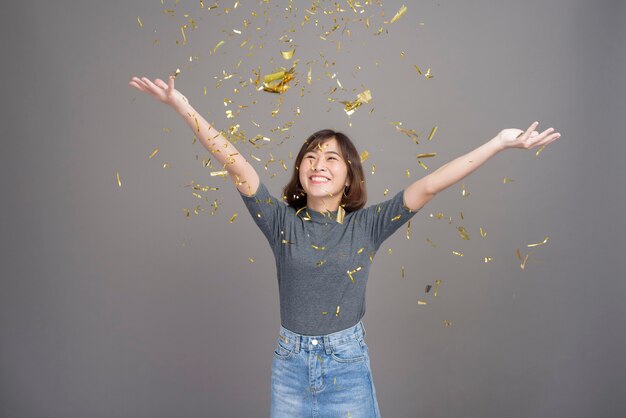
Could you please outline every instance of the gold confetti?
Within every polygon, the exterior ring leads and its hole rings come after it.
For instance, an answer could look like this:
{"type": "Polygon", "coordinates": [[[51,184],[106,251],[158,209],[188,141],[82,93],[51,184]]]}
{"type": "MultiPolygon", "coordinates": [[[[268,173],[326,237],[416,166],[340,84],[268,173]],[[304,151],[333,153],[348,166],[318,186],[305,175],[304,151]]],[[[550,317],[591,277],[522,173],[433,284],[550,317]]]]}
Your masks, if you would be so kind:
{"type": "Polygon", "coordinates": [[[417,70],[418,74],[422,75],[422,73],[420,69],[417,65],[414,65],[415,69],[417,70]]]}
{"type": "Polygon", "coordinates": [[[487,234],[486,231],[484,231],[482,227],[478,228],[480,229],[480,233],[481,237],[484,237],[482,238],[486,237],[487,234]]]}
{"type": "Polygon", "coordinates": [[[250,257],[249,256],[248,260],[250,263],[254,263],[255,262],[254,258],[250,257]]]}
{"type": "Polygon", "coordinates": [[[537,156],[542,152],[545,147],[545,145],[542,146],[542,147],[538,149],[535,155],[537,156]]]}
{"type": "Polygon", "coordinates": [[[428,141],[431,141],[435,134],[438,128],[438,126],[434,126],[431,131],[428,137],[428,141]]]}
{"type": "Polygon", "coordinates": [[[418,305],[426,305],[427,303],[427,302],[422,300],[418,300],[418,305]]]}
{"type": "Polygon", "coordinates": [[[418,160],[418,164],[423,168],[426,170],[428,170],[428,168],[425,164],[418,160]]]}
{"type": "Polygon", "coordinates": [[[284,69],[280,71],[264,76],[263,88],[262,89],[267,92],[276,93],[281,94],[287,91],[290,87],[288,83],[294,78],[295,67],[293,67],[289,70],[284,69]]]}
{"type": "Polygon", "coordinates": [[[119,172],[116,172],[116,177],[119,189],[120,187],[121,189],[121,185],[122,186],[119,172]]]}
{"type": "Polygon", "coordinates": [[[315,250],[321,251],[325,250],[325,247],[323,246],[318,246],[311,244],[312,248],[317,249],[315,250]]]}
{"type": "Polygon", "coordinates": [[[401,218],[401,214],[400,214],[396,216],[391,219],[391,221],[395,221],[400,219],[401,218]]]}
{"type": "Polygon", "coordinates": [[[410,240],[410,228],[411,220],[409,220],[407,224],[406,235],[407,240],[410,240]]]}
{"type": "Polygon", "coordinates": [[[438,279],[435,281],[435,285],[434,294],[433,292],[434,297],[437,297],[438,295],[439,288],[441,284],[442,281],[438,279]]]}
{"type": "Polygon", "coordinates": [[[156,155],[158,153],[159,149],[158,146],[157,148],[152,151],[152,152],[148,157],[148,159],[150,159],[156,155]]]}
{"type": "Polygon", "coordinates": [[[401,18],[406,12],[407,11],[407,7],[404,5],[402,5],[398,11],[392,19],[391,18],[390,24],[391,24],[395,22],[401,18]]]}
{"type": "Polygon", "coordinates": [[[465,228],[461,226],[460,225],[457,229],[461,238],[465,240],[469,240],[470,239],[468,234],[465,228]]]}
{"type": "Polygon", "coordinates": [[[391,256],[392,252],[392,248],[389,248],[388,250],[388,254],[390,254],[391,256]]]}
{"type": "Polygon", "coordinates": [[[165,169],[170,168],[170,164],[166,162],[163,164],[163,168],[165,169]]]}
{"type": "Polygon", "coordinates": [[[467,191],[465,187],[465,184],[462,184],[462,193],[461,193],[463,197],[468,197],[470,194],[471,193],[467,191]]]}
{"type": "Polygon", "coordinates": [[[139,24],[139,27],[142,28],[143,26],[142,22],[139,16],[138,15],[137,20],[139,24]]]}
{"type": "Polygon", "coordinates": [[[492,257],[486,257],[488,256],[484,257],[484,262],[487,263],[494,260],[493,259],[492,257]]]}
{"type": "Polygon", "coordinates": [[[520,266],[520,267],[523,271],[525,267],[525,265],[529,257],[530,253],[528,255],[527,253],[523,261],[520,266]]]}
{"type": "Polygon", "coordinates": [[[183,212],[185,213],[186,217],[190,217],[190,213],[189,209],[185,208],[183,208],[183,212]]]}
{"type": "Polygon", "coordinates": [[[321,267],[324,263],[325,265],[326,260],[320,260],[316,263],[316,267],[321,267]]]}
{"type": "Polygon", "coordinates": [[[212,171],[210,172],[210,176],[224,176],[228,174],[228,172],[227,170],[224,170],[220,171],[212,171]]]}
{"type": "Polygon", "coordinates": [[[351,102],[347,101],[340,101],[341,104],[344,104],[344,110],[347,115],[352,115],[356,109],[364,103],[369,103],[372,99],[371,90],[366,90],[361,93],[357,95],[357,99],[351,102]]]}
{"type": "Polygon", "coordinates": [[[448,320],[444,320],[443,322],[445,327],[450,327],[452,325],[452,321],[448,320]]]}
{"type": "Polygon", "coordinates": [[[288,240],[284,239],[282,240],[282,244],[292,244],[294,243],[288,240]]]}
{"type": "Polygon", "coordinates": [[[429,67],[427,71],[424,75],[426,79],[429,79],[435,77],[431,75],[430,72],[431,69],[429,67]]]}
{"type": "Polygon", "coordinates": [[[173,75],[174,79],[175,78],[181,73],[181,71],[178,67],[173,75]]]}
{"type": "Polygon", "coordinates": [[[351,275],[361,270],[362,268],[362,266],[360,266],[356,268],[357,269],[347,271],[347,273],[349,276],[352,282],[354,283],[354,277],[351,275]]]}
{"type": "Polygon", "coordinates": [[[534,247],[542,245],[548,242],[549,238],[550,237],[546,236],[543,242],[531,244],[528,244],[527,247],[534,247]]]}
{"type": "Polygon", "coordinates": [[[237,214],[239,213],[235,212],[230,219],[230,223],[233,223],[236,218],[239,215],[237,214]]]}
{"type": "Polygon", "coordinates": [[[456,251],[452,251],[452,254],[463,257],[464,255],[465,254],[456,251]]]}
{"type": "Polygon", "coordinates": [[[295,49],[294,49],[290,51],[281,51],[281,56],[282,54],[283,59],[288,60],[292,59],[293,56],[295,52],[295,49]]]}
{"type": "Polygon", "coordinates": [[[361,164],[369,158],[369,152],[366,150],[365,150],[361,152],[360,156],[361,164]]]}
{"type": "Polygon", "coordinates": [[[434,157],[436,156],[436,152],[434,153],[425,153],[419,154],[415,157],[418,158],[425,158],[434,157]]]}
{"type": "Polygon", "coordinates": [[[365,247],[362,247],[357,250],[357,254],[360,254],[364,251],[365,247]]]}
{"type": "Polygon", "coordinates": [[[224,40],[220,40],[215,46],[213,49],[213,53],[215,53],[219,47],[223,45],[225,43],[224,40]]]}
{"type": "Polygon", "coordinates": [[[404,278],[405,276],[405,271],[404,266],[401,266],[401,277],[404,278]]]}
{"type": "Polygon", "coordinates": [[[503,179],[503,184],[505,184],[513,182],[515,180],[505,177],[503,179]]]}
{"type": "Polygon", "coordinates": [[[436,244],[435,244],[428,238],[426,238],[426,241],[434,248],[436,248],[436,244]]]}
{"type": "Polygon", "coordinates": [[[519,248],[517,248],[516,251],[516,256],[521,262],[522,258],[521,253],[519,248]]]}
{"type": "Polygon", "coordinates": [[[335,314],[337,316],[339,316],[340,310],[340,306],[337,306],[335,314]]]}

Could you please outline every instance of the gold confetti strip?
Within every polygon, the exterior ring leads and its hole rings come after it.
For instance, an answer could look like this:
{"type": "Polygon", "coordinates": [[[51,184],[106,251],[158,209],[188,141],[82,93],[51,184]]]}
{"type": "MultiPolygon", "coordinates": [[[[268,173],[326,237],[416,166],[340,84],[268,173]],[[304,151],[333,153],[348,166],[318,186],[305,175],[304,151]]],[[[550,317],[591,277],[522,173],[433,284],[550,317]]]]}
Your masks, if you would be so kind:
{"type": "Polygon", "coordinates": [[[324,263],[325,265],[326,260],[320,260],[316,263],[316,267],[321,267],[324,263]]]}
{"type": "Polygon", "coordinates": [[[190,217],[190,213],[189,209],[185,208],[183,208],[183,212],[185,213],[186,217],[190,217]]]}
{"type": "Polygon", "coordinates": [[[142,28],[143,26],[142,22],[139,16],[138,15],[137,20],[139,24],[139,27],[142,28]]]}
{"type": "Polygon", "coordinates": [[[418,74],[422,75],[422,73],[419,67],[417,66],[419,65],[414,65],[415,69],[417,70],[418,74]]]}
{"type": "Polygon", "coordinates": [[[461,238],[465,240],[469,240],[470,239],[468,234],[465,228],[461,226],[460,225],[457,229],[461,238]]]}
{"type": "Polygon", "coordinates": [[[386,188],[383,193],[384,196],[388,196],[387,195],[389,191],[390,190],[386,188]]]}
{"type": "Polygon", "coordinates": [[[503,184],[505,184],[513,182],[515,180],[505,177],[503,179],[503,184]]]}
{"type": "Polygon", "coordinates": [[[430,72],[431,69],[429,67],[427,71],[424,75],[426,79],[429,79],[435,77],[431,75],[430,72]]]}
{"type": "Polygon", "coordinates": [[[407,240],[410,240],[410,228],[411,220],[409,220],[407,224],[406,235],[407,240]]]}
{"type": "Polygon", "coordinates": [[[426,238],[426,241],[434,248],[436,248],[436,244],[435,244],[428,238],[426,238]]]}
{"type": "Polygon", "coordinates": [[[375,164],[372,165],[371,174],[373,175],[375,174],[375,170],[376,168],[375,164]]]}
{"type": "Polygon", "coordinates": [[[427,302],[422,300],[418,300],[418,305],[426,305],[427,303],[427,302]]]}
{"type": "Polygon", "coordinates": [[[349,276],[352,282],[354,283],[354,279],[352,275],[353,274],[361,270],[362,268],[362,266],[358,266],[356,269],[347,271],[347,273],[349,276]]]}
{"type": "Polygon", "coordinates": [[[166,162],[163,164],[163,168],[165,169],[170,168],[170,164],[166,162]]]}
{"type": "Polygon", "coordinates": [[[366,90],[357,95],[357,99],[351,102],[347,101],[340,101],[341,104],[344,104],[344,110],[347,115],[352,115],[356,109],[364,103],[369,103],[372,99],[371,90],[366,90]]]}
{"type": "Polygon", "coordinates": [[[181,73],[181,71],[178,67],[173,75],[174,79],[175,78],[181,73]]]}
{"type": "Polygon", "coordinates": [[[233,223],[238,215],[238,214],[239,213],[235,212],[230,219],[230,223],[233,223]]]}
{"type": "Polygon", "coordinates": [[[202,196],[200,194],[193,192],[192,191],[192,195],[199,199],[202,199],[202,196]]]}
{"type": "Polygon", "coordinates": [[[323,315],[327,315],[329,313],[327,311],[323,311],[322,313],[323,315]]]}
{"type": "Polygon", "coordinates": [[[482,238],[486,237],[487,234],[486,231],[485,232],[481,226],[480,228],[480,233],[481,237],[484,237],[482,238]]]}
{"type": "Polygon", "coordinates": [[[542,152],[545,147],[545,145],[542,146],[542,147],[538,149],[535,155],[537,156],[542,152]]]}
{"type": "Polygon", "coordinates": [[[285,92],[289,89],[289,82],[294,79],[295,66],[288,70],[283,70],[264,76],[264,80],[262,90],[268,92],[281,94],[285,92]]]}
{"type": "Polygon", "coordinates": [[[433,292],[434,297],[437,297],[438,295],[439,288],[442,282],[440,279],[438,279],[435,281],[435,285],[434,294],[433,292]]]}
{"type": "Polygon", "coordinates": [[[249,256],[248,260],[250,263],[254,263],[255,262],[254,258],[250,257],[249,256]]]}
{"type": "Polygon", "coordinates": [[[290,51],[281,51],[281,56],[282,54],[283,59],[288,60],[292,59],[293,56],[295,52],[295,49],[294,49],[290,51]]]}
{"type": "Polygon", "coordinates": [[[520,261],[522,260],[522,256],[519,248],[517,248],[516,251],[516,256],[520,261]]]}
{"type": "Polygon", "coordinates": [[[410,178],[410,172],[407,168],[406,171],[407,178],[410,178]]]}
{"type": "Polygon", "coordinates": [[[120,189],[122,185],[119,172],[116,172],[116,177],[118,185],[118,186],[120,189]]]}
{"type": "Polygon", "coordinates": [[[148,159],[150,159],[156,155],[159,151],[159,150],[158,146],[157,148],[152,151],[152,152],[148,157],[148,159]]]}
{"type": "Polygon", "coordinates": [[[426,170],[428,170],[428,168],[425,164],[418,160],[418,164],[423,168],[426,170]]]}
{"type": "Polygon", "coordinates": [[[405,271],[404,266],[401,266],[401,277],[404,278],[405,276],[405,271]]]}
{"type": "Polygon", "coordinates": [[[292,244],[294,243],[288,240],[284,239],[282,240],[282,244],[292,244]]]}
{"type": "Polygon", "coordinates": [[[450,327],[452,325],[452,321],[448,320],[444,320],[443,322],[445,327],[450,327]]]}
{"type": "Polygon", "coordinates": [[[428,141],[431,141],[435,134],[438,128],[438,126],[434,126],[431,131],[428,137],[428,141]]]}
{"type": "Polygon", "coordinates": [[[390,24],[394,23],[398,20],[406,13],[407,9],[408,8],[404,5],[402,5],[398,11],[392,19],[391,18],[390,24]]]}
{"type": "Polygon", "coordinates": [[[396,216],[394,216],[391,220],[391,221],[395,221],[400,219],[401,218],[401,214],[400,214],[396,216]]]}
{"type": "Polygon", "coordinates": [[[340,311],[340,306],[337,306],[335,314],[338,318],[340,311]]]}
{"type": "Polygon", "coordinates": [[[390,254],[391,256],[392,252],[392,248],[389,248],[388,250],[388,254],[390,254]]]}
{"type": "Polygon", "coordinates": [[[425,158],[434,157],[438,154],[436,152],[434,153],[425,153],[419,154],[415,157],[418,158],[425,158]]]}
{"type": "Polygon", "coordinates": [[[220,171],[212,171],[210,172],[210,176],[224,176],[228,174],[228,172],[227,170],[224,170],[220,171]]]}
{"type": "Polygon", "coordinates": [[[520,266],[521,269],[524,270],[526,263],[529,257],[530,253],[528,254],[526,254],[526,255],[520,266]]]}
{"type": "Polygon", "coordinates": [[[461,210],[460,215],[461,220],[464,220],[464,216],[462,211],[461,210]]]}
{"type": "Polygon", "coordinates": [[[225,41],[224,40],[220,40],[215,46],[213,49],[213,53],[216,53],[217,49],[225,43],[225,41]]]}
{"type": "Polygon", "coordinates": [[[312,248],[317,249],[315,250],[321,251],[325,250],[325,246],[318,246],[311,244],[312,248]]]}
{"type": "Polygon", "coordinates": [[[464,256],[464,254],[456,251],[452,251],[452,254],[462,257],[464,256]]]}
{"type": "Polygon", "coordinates": [[[548,242],[549,238],[547,235],[543,241],[543,242],[531,244],[528,244],[527,247],[534,247],[542,245],[548,242]]]}
{"type": "Polygon", "coordinates": [[[462,184],[462,191],[461,193],[463,197],[468,197],[470,194],[471,193],[467,191],[465,187],[465,184],[462,184]]]}
{"type": "Polygon", "coordinates": [[[357,254],[360,254],[364,251],[365,247],[362,247],[357,250],[357,254]]]}
{"type": "Polygon", "coordinates": [[[362,163],[368,159],[369,157],[369,153],[367,150],[363,150],[360,155],[360,159],[361,163],[362,163]]]}
{"type": "Polygon", "coordinates": [[[492,257],[486,257],[488,256],[484,257],[484,262],[487,263],[494,260],[493,259],[492,257]]]}

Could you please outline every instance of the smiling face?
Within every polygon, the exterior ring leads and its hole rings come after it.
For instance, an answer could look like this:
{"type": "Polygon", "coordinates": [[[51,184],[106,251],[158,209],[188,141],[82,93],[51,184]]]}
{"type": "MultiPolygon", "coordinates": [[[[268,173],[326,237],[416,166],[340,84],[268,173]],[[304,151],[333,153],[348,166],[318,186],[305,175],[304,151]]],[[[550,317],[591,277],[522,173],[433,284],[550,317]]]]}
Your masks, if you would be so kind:
{"type": "Polygon", "coordinates": [[[337,209],[341,200],[344,189],[349,184],[347,164],[342,154],[337,140],[333,137],[307,152],[304,156],[299,167],[299,179],[307,197],[307,206],[314,210],[321,212],[328,210],[333,211],[337,209]]]}

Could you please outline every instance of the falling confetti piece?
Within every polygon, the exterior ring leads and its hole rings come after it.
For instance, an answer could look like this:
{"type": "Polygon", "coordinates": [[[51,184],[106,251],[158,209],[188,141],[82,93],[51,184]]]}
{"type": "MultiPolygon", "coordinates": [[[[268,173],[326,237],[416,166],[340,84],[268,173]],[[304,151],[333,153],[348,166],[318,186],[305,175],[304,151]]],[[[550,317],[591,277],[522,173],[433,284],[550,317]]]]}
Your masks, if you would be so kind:
{"type": "Polygon", "coordinates": [[[290,87],[288,83],[295,77],[295,67],[293,67],[289,70],[284,69],[280,71],[264,76],[264,80],[262,89],[267,92],[276,93],[281,94],[287,91],[290,87]]]}
{"type": "Polygon", "coordinates": [[[404,278],[405,276],[405,271],[404,266],[401,266],[401,277],[404,278]]]}
{"type": "Polygon", "coordinates": [[[418,305],[426,305],[427,303],[427,302],[422,300],[418,300],[418,305]]]}
{"type": "Polygon", "coordinates": [[[452,254],[463,257],[464,255],[465,254],[456,251],[452,251],[452,254]]]}
{"type": "Polygon", "coordinates": [[[340,306],[337,306],[335,314],[338,318],[340,311],[340,306]]]}
{"type": "Polygon", "coordinates": [[[416,158],[424,158],[435,157],[436,155],[436,153],[422,153],[417,155],[416,158]]]}
{"type": "Polygon", "coordinates": [[[230,221],[231,225],[235,220],[238,215],[238,214],[239,213],[235,212],[230,219],[230,221]]]}
{"type": "Polygon", "coordinates": [[[361,163],[362,163],[368,159],[369,157],[369,153],[367,150],[363,150],[360,155],[360,159],[361,163]]]}
{"type": "Polygon", "coordinates": [[[139,27],[142,28],[143,26],[142,22],[139,16],[138,15],[137,20],[139,24],[139,27]]]}
{"type": "Polygon", "coordinates": [[[250,263],[254,263],[255,262],[254,258],[250,257],[249,256],[248,260],[250,263]]]}
{"type": "Polygon", "coordinates": [[[460,225],[457,229],[461,238],[465,240],[469,240],[470,239],[468,234],[465,228],[461,226],[460,225]]]}
{"type": "Polygon", "coordinates": [[[494,260],[493,259],[492,257],[486,257],[488,256],[484,257],[484,262],[487,263],[494,260]]]}
{"type": "Polygon", "coordinates": [[[216,53],[217,49],[225,43],[225,41],[224,40],[220,40],[215,46],[213,49],[213,53],[216,53]]]}
{"type": "Polygon", "coordinates": [[[406,235],[407,240],[410,240],[410,227],[411,221],[409,220],[407,224],[406,235]]]}
{"type": "Polygon", "coordinates": [[[431,131],[428,137],[428,141],[431,141],[435,134],[438,128],[438,126],[434,126],[431,131]]]}
{"type": "Polygon", "coordinates": [[[542,147],[538,149],[535,155],[537,156],[542,152],[545,147],[545,145],[542,146],[542,147]]]}
{"type": "Polygon", "coordinates": [[[438,295],[439,288],[442,282],[441,280],[437,279],[435,282],[434,297],[437,297],[438,295]]]}
{"type": "Polygon", "coordinates": [[[295,49],[294,49],[290,51],[281,51],[281,56],[282,54],[283,59],[288,60],[292,59],[293,56],[295,52],[295,49]]]}
{"type": "Polygon", "coordinates": [[[116,176],[119,189],[120,187],[121,189],[121,185],[122,186],[119,172],[116,172],[116,176]]]}
{"type": "Polygon", "coordinates": [[[428,238],[426,238],[426,241],[434,248],[436,248],[436,244],[435,244],[428,238]]]}
{"type": "Polygon", "coordinates": [[[228,172],[227,170],[224,170],[220,171],[214,171],[210,172],[210,176],[224,176],[228,174],[228,172]]]}
{"type": "Polygon", "coordinates": [[[426,170],[428,170],[428,168],[425,164],[418,160],[418,164],[423,168],[426,170]]]}
{"type": "Polygon", "coordinates": [[[547,243],[549,239],[549,238],[547,235],[543,241],[543,242],[531,244],[528,244],[527,247],[534,247],[542,245],[547,243]]]}
{"type": "Polygon", "coordinates": [[[467,191],[465,187],[465,184],[462,184],[462,191],[461,193],[463,197],[468,197],[470,194],[471,193],[467,191]]]}
{"type": "Polygon", "coordinates": [[[452,321],[448,320],[444,320],[443,322],[445,327],[450,327],[452,325],[452,321]]]}
{"type": "Polygon", "coordinates": [[[321,267],[324,263],[325,265],[326,260],[320,260],[316,263],[316,267],[321,267]]]}
{"type": "Polygon", "coordinates": [[[347,115],[352,115],[356,109],[365,103],[369,103],[372,99],[371,90],[366,90],[361,93],[357,95],[357,99],[351,102],[347,101],[340,101],[341,104],[344,104],[344,110],[347,115]]]}
{"type": "Polygon", "coordinates": [[[482,227],[478,228],[480,229],[480,233],[481,237],[484,237],[482,238],[486,237],[487,234],[486,231],[484,231],[482,227]]]}
{"type": "Polygon", "coordinates": [[[148,157],[148,159],[150,159],[156,155],[159,151],[159,150],[158,146],[157,148],[152,151],[152,152],[148,157]]]}
{"type": "Polygon", "coordinates": [[[404,5],[402,5],[398,11],[392,19],[391,18],[390,24],[394,23],[398,20],[406,13],[407,9],[408,8],[404,5]]]}
{"type": "Polygon", "coordinates": [[[530,253],[528,254],[526,254],[526,255],[520,266],[520,267],[523,271],[525,268],[526,263],[529,257],[530,253]]]}
{"type": "Polygon", "coordinates": [[[173,75],[174,79],[175,78],[181,73],[181,71],[178,67],[173,75]]]}
{"type": "Polygon", "coordinates": [[[505,184],[513,182],[515,180],[505,177],[503,179],[503,184],[505,184]]]}

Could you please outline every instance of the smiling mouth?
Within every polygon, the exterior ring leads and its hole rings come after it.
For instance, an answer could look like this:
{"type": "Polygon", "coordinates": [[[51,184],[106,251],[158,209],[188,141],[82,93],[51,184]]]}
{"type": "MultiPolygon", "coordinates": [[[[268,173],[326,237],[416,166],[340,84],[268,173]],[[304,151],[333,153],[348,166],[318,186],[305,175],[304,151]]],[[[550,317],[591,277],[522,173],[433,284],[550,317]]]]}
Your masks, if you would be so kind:
{"type": "Polygon", "coordinates": [[[310,176],[309,179],[312,183],[316,183],[321,184],[326,183],[330,181],[331,180],[327,178],[322,176],[310,176]]]}

